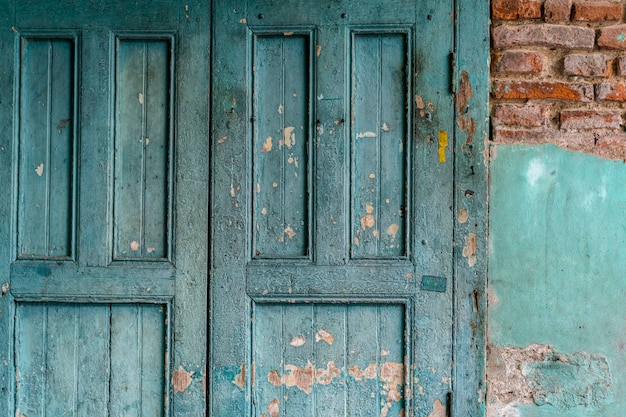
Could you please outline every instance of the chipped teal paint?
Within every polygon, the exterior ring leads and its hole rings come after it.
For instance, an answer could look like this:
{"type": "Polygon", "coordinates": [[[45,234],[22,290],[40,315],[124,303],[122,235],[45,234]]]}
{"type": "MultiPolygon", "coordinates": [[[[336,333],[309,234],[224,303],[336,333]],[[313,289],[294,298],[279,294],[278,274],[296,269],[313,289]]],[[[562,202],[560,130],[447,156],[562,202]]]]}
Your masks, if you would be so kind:
{"type": "MultiPolygon", "coordinates": [[[[621,415],[626,407],[626,361],[623,338],[626,309],[624,302],[624,273],[626,269],[626,190],[623,185],[626,180],[626,164],[582,154],[569,152],[551,145],[527,147],[502,145],[495,148],[495,156],[491,162],[489,287],[490,301],[488,329],[490,343],[502,346],[527,346],[532,343],[546,343],[563,352],[585,352],[591,357],[604,356],[613,381],[605,398],[564,409],[553,405],[519,407],[521,417],[567,417],[621,415]]],[[[579,378],[589,382],[594,378],[584,374],[575,375],[568,371],[562,375],[563,386],[572,386],[568,378],[579,378]]]]}
{"type": "Polygon", "coordinates": [[[622,42],[626,39],[626,35],[625,34],[621,34],[617,36],[617,40],[618,42],[622,42]]]}
{"type": "Polygon", "coordinates": [[[189,1],[139,0],[129,8],[127,1],[86,2],[33,0],[26,3],[4,2],[0,8],[0,56],[5,63],[0,72],[0,195],[0,415],[77,416],[140,415],[164,416],[201,415],[206,410],[203,379],[206,348],[206,314],[208,235],[208,57],[197,52],[209,50],[210,18],[208,0],[189,1]],[[191,385],[174,394],[172,370],[182,368],[192,375],[191,385]]]}

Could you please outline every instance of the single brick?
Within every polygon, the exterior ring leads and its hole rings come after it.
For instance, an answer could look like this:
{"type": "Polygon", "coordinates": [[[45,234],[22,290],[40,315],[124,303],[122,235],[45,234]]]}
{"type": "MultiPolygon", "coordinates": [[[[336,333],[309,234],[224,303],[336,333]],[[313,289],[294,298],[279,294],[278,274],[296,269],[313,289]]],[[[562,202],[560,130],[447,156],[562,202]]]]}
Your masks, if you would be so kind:
{"type": "Polygon", "coordinates": [[[495,98],[512,99],[554,99],[575,101],[590,102],[593,100],[593,85],[589,83],[568,83],[557,81],[535,81],[513,80],[498,80],[493,83],[493,95],[495,98]]]}
{"type": "Polygon", "coordinates": [[[493,121],[494,125],[498,126],[502,125],[524,127],[538,127],[545,126],[548,121],[548,110],[546,106],[534,105],[502,104],[496,106],[493,121]]]}
{"type": "Polygon", "coordinates": [[[621,111],[616,109],[593,110],[587,109],[570,109],[560,111],[560,126],[562,130],[571,131],[586,130],[604,128],[619,129],[622,124],[622,120],[621,111]]]}
{"type": "Polygon", "coordinates": [[[504,51],[506,52],[494,54],[494,67],[496,71],[507,73],[538,73],[542,72],[544,59],[542,54],[537,52],[519,51],[504,51]]]}
{"type": "Polygon", "coordinates": [[[625,76],[626,74],[626,57],[622,56],[623,57],[620,57],[618,62],[619,74],[621,76],[625,76]]]}
{"type": "Polygon", "coordinates": [[[617,101],[622,102],[626,101],[626,83],[622,82],[604,82],[596,86],[596,95],[599,100],[613,101],[617,101]]]}
{"type": "Polygon", "coordinates": [[[491,4],[492,6],[492,17],[495,19],[507,20],[526,19],[537,19],[541,17],[541,2],[538,0],[493,0],[491,4]]]}
{"type": "Polygon", "coordinates": [[[505,144],[535,144],[552,143],[567,149],[588,149],[594,145],[595,139],[594,132],[575,133],[571,132],[565,132],[549,130],[521,130],[503,129],[496,129],[492,134],[492,138],[493,142],[505,144]]]}
{"type": "Polygon", "coordinates": [[[573,9],[572,20],[577,21],[617,21],[621,20],[622,14],[622,4],[613,2],[603,1],[586,1],[584,2],[574,3],[573,9]]]}
{"type": "Polygon", "coordinates": [[[594,29],[584,27],[547,24],[535,24],[533,25],[520,25],[512,26],[502,25],[495,27],[492,31],[493,45],[497,48],[502,48],[520,46],[534,46],[557,47],[576,49],[593,49],[595,41],[595,33],[594,29]]]}
{"type": "Polygon", "coordinates": [[[598,39],[598,46],[611,49],[626,49],[626,25],[616,25],[614,26],[605,27],[600,29],[600,35],[598,39]]]}
{"type": "Polygon", "coordinates": [[[571,54],[564,57],[564,75],[597,76],[612,76],[612,62],[610,57],[603,54],[571,54]]]}
{"type": "Polygon", "coordinates": [[[569,21],[571,13],[572,4],[572,0],[546,0],[544,4],[544,18],[546,22],[560,22],[569,21]]]}

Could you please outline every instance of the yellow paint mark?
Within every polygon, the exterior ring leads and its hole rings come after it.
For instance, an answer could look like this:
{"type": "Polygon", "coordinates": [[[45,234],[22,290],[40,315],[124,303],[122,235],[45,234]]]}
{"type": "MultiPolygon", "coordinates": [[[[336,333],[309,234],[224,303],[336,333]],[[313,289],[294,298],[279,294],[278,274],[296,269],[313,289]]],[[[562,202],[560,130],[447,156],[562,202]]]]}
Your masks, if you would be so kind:
{"type": "Polygon", "coordinates": [[[429,415],[428,417],[445,417],[446,415],[446,410],[442,403],[439,399],[436,399],[433,404],[433,410],[429,415]]]}
{"type": "Polygon", "coordinates": [[[423,100],[421,96],[417,95],[416,94],[415,99],[416,107],[421,110],[425,108],[425,105],[423,100]]]}
{"type": "Polygon", "coordinates": [[[366,204],[365,209],[366,209],[366,213],[370,214],[373,213],[374,209],[372,205],[368,204],[366,204]]]}
{"type": "Polygon", "coordinates": [[[236,375],[232,383],[236,385],[241,389],[243,390],[245,388],[246,380],[246,373],[245,364],[241,364],[240,373],[236,375]]]}
{"type": "Polygon", "coordinates": [[[463,208],[459,210],[458,217],[458,222],[461,223],[465,223],[467,222],[469,217],[468,212],[466,208],[463,208]]]}
{"type": "Polygon", "coordinates": [[[192,379],[193,371],[188,372],[181,366],[179,366],[179,369],[173,371],[172,379],[173,391],[174,393],[183,392],[191,385],[192,379]]]}
{"type": "Polygon", "coordinates": [[[243,19],[240,19],[239,23],[244,24],[248,23],[247,22],[246,18],[241,18],[243,19]]]}
{"type": "Polygon", "coordinates": [[[316,48],[316,56],[318,57],[320,56],[322,51],[322,47],[321,45],[317,45],[316,48]]]}
{"type": "Polygon", "coordinates": [[[262,146],[262,152],[265,153],[270,152],[272,149],[273,144],[272,141],[272,137],[270,136],[268,136],[262,146]]]}
{"type": "Polygon", "coordinates": [[[130,244],[130,246],[131,250],[135,252],[138,251],[140,246],[138,242],[136,241],[132,241],[130,244]]]}
{"type": "Polygon", "coordinates": [[[283,114],[283,112],[284,108],[282,104],[280,105],[279,106],[277,112],[278,110],[278,114],[283,114]]]}
{"type": "Polygon", "coordinates": [[[468,259],[468,263],[469,267],[473,267],[475,264],[477,259],[476,250],[477,252],[477,247],[476,234],[470,232],[469,236],[465,237],[465,246],[463,249],[462,255],[468,259]]]}
{"type": "Polygon", "coordinates": [[[316,342],[324,341],[330,345],[332,345],[334,341],[334,336],[330,333],[323,329],[320,329],[315,336],[316,342]]]}
{"type": "Polygon", "coordinates": [[[284,134],[283,141],[284,145],[288,147],[289,148],[296,143],[295,137],[295,133],[293,131],[296,129],[292,126],[289,126],[284,128],[284,134]]]}
{"type": "Polygon", "coordinates": [[[439,146],[438,151],[439,149],[439,162],[441,163],[445,163],[446,161],[445,149],[448,145],[448,138],[447,131],[439,131],[438,136],[439,146]]]}
{"type": "Polygon", "coordinates": [[[366,230],[367,228],[371,228],[375,225],[375,221],[374,217],[370,214],[366,215],[361,217],[361,226],[363,230],[366,230]]]}
{"type": "Polygon", "coordinates": [[[280,412],[280,410],[279,406],[280,402],[278,399],[273,399],[270,403],[267,408],[267,412],[268,412],[270,417],[278,417],[280,412]]]}
{"type": "Polygon", "coordinates": [[[139,92],[138,95],[138,99],[139,103],[143,105],[144,103],[144,97],[143,93],[139,92]]]}
{"type": "Polygon", "coordinates": [[[292,226],[288,226],[284,229],[284,233],[288,235],[289,239],[292,239],[296,234],[296,232],[290,227],[292,226]]]}
{"type": "Polygon", "coordinates": [[[218,138],[218,143],[221,144],[225,142],[228,138],[228,136],[222,136],[219,140],[218,138]]]}
{"type": "Polygon", "coordinates": [[[42,177],[44,170],[44,163],[42,162],[37,166],[35,170],[38,176],[42,177]]]}
{"type": "Polygon", "coordinates": [[[358,133],[357,137],[360,138],[366,138],[364,137],[370,138],[374,138],[378,136],[377,133],[368,131],[366,132],[362,132],[358,133]]]}
{"type": "Polygon", "coordinates": [[[303,336],[296,336],[291,340],[290,345],[295,347],[299,347],[303,346],[306,342],[306,338],[303,336]]]}

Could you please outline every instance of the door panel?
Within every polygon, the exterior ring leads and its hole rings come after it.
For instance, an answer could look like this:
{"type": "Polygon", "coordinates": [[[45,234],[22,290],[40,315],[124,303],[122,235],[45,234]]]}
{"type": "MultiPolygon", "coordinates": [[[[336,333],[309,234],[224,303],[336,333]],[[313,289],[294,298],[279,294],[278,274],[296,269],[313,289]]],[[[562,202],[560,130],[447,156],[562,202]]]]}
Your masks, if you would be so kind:
{"type": "Polygon", "coordinates": [[[355,7],[346,1],[298,2],[214,2],[214,24],[212,120],[212,238],[211,275],[210,410],[213,415],[271,416],[314,415],[427,416],[447,402],[452,364],[452,164],[445,162],[451,151],[442,143],[453,126],[448,61],[453,42],[452,2],[372,1],[355,7]]]}
{"type": "Polygon", "coordinates": [[[3,160],[1,209],[4,221],[0,227],[0,279],[2,286],[0,317],[3,337],[0,352],[7,371],[2,370],[0,404],[2,415],[54,416],[65,415],[135,415],[140,416],[201,415],[205,407],[203,380],[206,345],[206,294],[208,239],[208,56],[209,36],[208,2],[138,1],[87,2],[32,0],[13,4],[0,16],[11,30],[0,37],[0,48],[5,63],[14,62],[14,68],[0,77],[1,103],[13,103],[2,119],[3,133],[0,139],[3,160]]]}

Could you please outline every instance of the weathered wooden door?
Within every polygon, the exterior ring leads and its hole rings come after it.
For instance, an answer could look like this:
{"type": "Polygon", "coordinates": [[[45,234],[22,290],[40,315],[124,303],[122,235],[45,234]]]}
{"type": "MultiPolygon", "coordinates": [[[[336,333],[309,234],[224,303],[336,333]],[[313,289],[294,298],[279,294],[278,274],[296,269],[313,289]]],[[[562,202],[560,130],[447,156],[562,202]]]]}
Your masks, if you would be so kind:
{"type": "Polygon", "coordinates": [[[4,416],[201,416],[204,408],[203,382],[206,341],[206,307],[208,204],[208,1],[137,0],[77,1],[24,0],[0,2],[0,251],[0,414],[4,416]]]}
{"type": "Polygon", "coordinates": [[[303,1],[219,1],[214,2],[214,46],[212,64],[212,223],[210,334],[210,414],[216,416],[418,416],[445,415],[451,381],[452,333],[452,218],[453,172],[448,137],[453,121],[450,68],[454,19],[452,2],[436,0],[303,1]]]}

